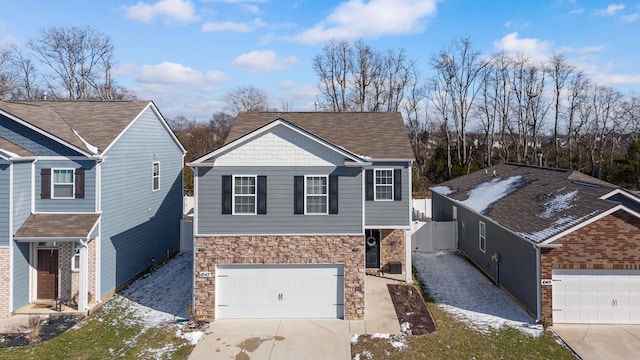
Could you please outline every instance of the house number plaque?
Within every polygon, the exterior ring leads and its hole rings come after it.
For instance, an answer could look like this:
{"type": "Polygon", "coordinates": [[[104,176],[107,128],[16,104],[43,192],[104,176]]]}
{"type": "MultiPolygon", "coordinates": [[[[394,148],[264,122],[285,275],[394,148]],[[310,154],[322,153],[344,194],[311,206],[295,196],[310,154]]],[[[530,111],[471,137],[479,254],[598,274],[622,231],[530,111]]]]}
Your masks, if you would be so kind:
{"type": "Polygon", "coordinates": [[[212,277],[212,273],[209,271],[203,271],[199,272],[199,277],[204,278],[208,278],[212,277]]]}
{"type": "Polygon", "coordinates": [[[541,281],[541,285],[546,286],[552,285],[552,283],[553,283],[551,279],[542,279],[541,281]]]}

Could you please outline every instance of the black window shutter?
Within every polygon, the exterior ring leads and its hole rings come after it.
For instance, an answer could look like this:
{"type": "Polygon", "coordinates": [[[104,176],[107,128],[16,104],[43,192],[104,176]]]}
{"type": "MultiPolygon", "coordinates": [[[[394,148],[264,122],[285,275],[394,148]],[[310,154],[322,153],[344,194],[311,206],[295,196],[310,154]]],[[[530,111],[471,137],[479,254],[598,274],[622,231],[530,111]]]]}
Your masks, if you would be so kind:
{"type": "Polygon", "coordinates": [[[50,199],[51,197],[51,169],[47,168],[43,168],[42,170],[41,168],[41,198],[44,199],[50,199]]]}
{"type": "Polygon", "coordinates": [[[400,169],[394,169],[394,201],[401,201],[402,199],[402,170],[400,169]]]}
{"type": "Polygon", "coordinates": [[[329,214],[338,214],[338,176],[333,176],[329,176],[329,214]]]}
{"type": "Polygon", "coordinates": [[[232,175],[223,175],[222,178],[222,214],[232,214],[232,175]]]}
{"type": "Polygon", "coordinates": [[[366,188],[365,193],[365,197],[366,201],[373,201],[374,199],[374,184],[373,173],[373,169],[367,169],[369,170],[365,170],[365,186],[366,188]]]}
{"type": "Polygon", "coordinates": [[[85,169],[79,168],[75,170],[75,198],[82,199],[84,199],[85,195],[85,169]]]}
{"type": "Polygon", "coordinates": [[[257,214],[267,214],[267,176],[257,176],[257,214]]]}
{"type": "Polygon", "coordinates": [[[294,176],[294,214],[304,214],[304,176],[294,176]]]}

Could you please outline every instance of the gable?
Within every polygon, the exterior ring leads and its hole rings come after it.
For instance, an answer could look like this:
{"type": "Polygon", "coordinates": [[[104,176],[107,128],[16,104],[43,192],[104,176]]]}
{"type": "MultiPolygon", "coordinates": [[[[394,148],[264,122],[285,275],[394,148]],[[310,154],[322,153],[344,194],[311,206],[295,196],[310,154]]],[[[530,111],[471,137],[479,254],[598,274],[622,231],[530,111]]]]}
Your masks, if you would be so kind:
{"type": "Polygon", "coordinates": [[[322,144],[312,139],[279,124],[266,132],[230,150],[216,158],[215,162],[217,166],[335,166],[344,164],[345,157],[322,144]]]}

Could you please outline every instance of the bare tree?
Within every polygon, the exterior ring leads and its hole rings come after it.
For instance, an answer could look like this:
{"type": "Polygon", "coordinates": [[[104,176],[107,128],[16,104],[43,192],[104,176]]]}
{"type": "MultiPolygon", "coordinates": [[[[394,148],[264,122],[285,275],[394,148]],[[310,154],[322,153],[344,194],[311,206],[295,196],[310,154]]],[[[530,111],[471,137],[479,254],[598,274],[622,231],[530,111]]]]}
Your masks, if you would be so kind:
{"type": "Polygon", "coordinates": [[[348,41],[344,40],[332,40],[323,47],[322,54],[315,56],[313,64],[313,68],[320,79],[320,90],[326,102],[321,103],[323,108],[333,111],[348,111],[349,107],[347,101],[348,96],[347,94],[349,75],[352,70],[352,61],[353,57],[351,47],[348,41]]]}
{"type": "Polygon", "coordinates": [[[14,58],[15,50],[16,52],[15,46],[7,46],[1,47],[0,45],[0,99],[3,99],[10,95],[15,87],[16,74],[14,65],[15,63],[14,58]]]}
{"type": "Polygon", "coordinates": [[[267,93],[263,90],[253,86],[243,86],[245,87],[240,87],[227,93],[224,97],[230,113],[235,117],[239,112],[248,111],[266,111],[269,109],[267,93]]]}
{"type": "Polygon", "coordinates": [[[114,98],[113,87],[113,82],[111,78],[112,60],[114,49],[110,37],[91,28],[69,27],[54,27],[40,30],[38,36],[28,42],[28,46],[51,71],[45,77],[48,87],[54,91],[53,97],[58,94],[58,90],[63,91],[60,95],[64,98],[75,100],[84,99],[95,99],[110,100],[114,98]]]}
{"type": "Polygon", "coordinates": [[[561,93],[565,86],[567,80],[571,74],[575,71],[575,67],[569,64],[564,56],[560,55],[553,55],[549,60],[547,70],[553,82],[553,97],[554,111],[553,134],[553,166],[558,167],[559,165],[559,122],[561,114],[560,104],[561,100],[561,93]]]}

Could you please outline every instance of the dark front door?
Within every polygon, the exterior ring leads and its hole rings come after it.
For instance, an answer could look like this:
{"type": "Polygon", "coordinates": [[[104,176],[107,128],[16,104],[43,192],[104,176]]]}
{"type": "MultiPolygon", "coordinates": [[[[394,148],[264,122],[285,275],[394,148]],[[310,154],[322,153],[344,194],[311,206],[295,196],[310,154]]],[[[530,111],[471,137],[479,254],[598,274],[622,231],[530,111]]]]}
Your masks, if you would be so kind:
{"type": "Polygon", "coordinates": [[[58,257],[58,249],[39,249],[37,252],[37,299],[57,299],[57,289],[58,257]]]}
{"type": "Polygon", "coordinates": [[[365,235],[365,256],[366,268],[380,268],[380,230],[366,230],[365,235]]]}

